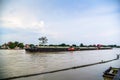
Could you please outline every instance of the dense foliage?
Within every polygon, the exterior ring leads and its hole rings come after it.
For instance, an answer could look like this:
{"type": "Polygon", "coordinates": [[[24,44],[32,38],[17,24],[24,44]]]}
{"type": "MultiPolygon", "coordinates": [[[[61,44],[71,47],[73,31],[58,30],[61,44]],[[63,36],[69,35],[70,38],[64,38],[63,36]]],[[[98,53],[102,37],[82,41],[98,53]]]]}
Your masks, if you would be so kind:
{"type": "Polygon", "coordinates": [[[45,42],[46,44],[48,40],[47,37],[41,37],[38,39],[40,44],[38,45],[30,44],[26,44],[26,45],[22,43],[17,41],[13,42],[12,41],[7,43],[5,43],[2,45],[0,45],[0,49],[20,49],[29,48],[33,48],[41,46],[42,48],[42,46],[47,47],[51,46],[54,47],[60,46],[61,47],[72,47],[70,46],[77,47],[109,47],[116,48],[120,48],[120,46],[116,45],[107,45],[95,44],[89,45],[85,45],[82,43],[81,43],[78,45],[74,44],[70,45],[65,43],[57,44],[53,44],[45,45],[45,42]]]}
{"type": "Polygon", "coordinates": [[[2,45],[1,44],[1,48],[8,49],[16,49],[14,48],[23,49],[24,48],[24,44],[17,41],[13,42],[8,42],[6,45],[6,43],[2,45]]]}

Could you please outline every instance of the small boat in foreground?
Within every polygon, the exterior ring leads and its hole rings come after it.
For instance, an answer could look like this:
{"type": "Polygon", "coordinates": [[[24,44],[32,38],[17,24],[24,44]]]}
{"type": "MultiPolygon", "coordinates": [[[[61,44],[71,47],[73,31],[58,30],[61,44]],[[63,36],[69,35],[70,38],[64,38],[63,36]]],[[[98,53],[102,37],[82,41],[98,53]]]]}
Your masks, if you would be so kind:
{"type": "Polygon", "coordinates": [[[115,68],[111,67],[105,71],[103,75],[104,79],[105,80],[120,80],[120,68],[115,68]]]}

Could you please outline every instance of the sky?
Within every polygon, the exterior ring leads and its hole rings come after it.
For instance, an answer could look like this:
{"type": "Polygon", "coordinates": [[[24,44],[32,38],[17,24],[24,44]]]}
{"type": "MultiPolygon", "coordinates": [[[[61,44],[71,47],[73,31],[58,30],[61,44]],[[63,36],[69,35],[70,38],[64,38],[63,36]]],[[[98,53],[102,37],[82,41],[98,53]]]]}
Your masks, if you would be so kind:
{"type": "Polygon", "coordinates": [[[38,38],[44,36],[48,37],[48,43],[46,44],[59,44],[63,43],[70,44],[75,44],[79,45],[80,43],[87,44],[106,44],[104,45],[112,44],[116,44],[120,45],[120,36],[119,38],[120,32],[120,7],[119,5],[120,1],[118,0],[0,0],[0,44],[6,43],[10,41],[17,41],[22,42],[26,44],[39,44],[39,42],[38,38]]]}

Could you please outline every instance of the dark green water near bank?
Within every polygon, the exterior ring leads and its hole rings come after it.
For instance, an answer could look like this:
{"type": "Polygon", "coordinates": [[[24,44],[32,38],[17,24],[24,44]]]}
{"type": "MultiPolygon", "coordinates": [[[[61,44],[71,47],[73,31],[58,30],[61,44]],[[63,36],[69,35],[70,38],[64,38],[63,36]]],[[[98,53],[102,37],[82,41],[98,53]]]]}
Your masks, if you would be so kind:
{"type": "MultiPolygon", "coordinates": [[[[60,52],[42,53],[32,53],[26,52],[23,50],[1,50],[0,53],[0,78],[4,78],[8,77],[24,75],[28,74],[32,73],[31,74],[48,71],[61,69],[69,67],[78,66],[87,64],[94,63],[98,62],[102,60],[108,60],[116,58],[116,54],[119,54],[120,50],[120,49],[114,49],[110,50],[102,50],[84,51],[66,52],[60,52]]],[[[25,78],[21,78],[17,80],[68,80],[66,79],[73,80],[100,80],[104,79],[102,77],[103,73],[107,68],[111,66],[116,67],[120,67],[120,60],[116,60],[108,63],[95,65],[87,67],[75,69],[73,70],[64,71],[50,74],[41,75],[25,78]]]]}

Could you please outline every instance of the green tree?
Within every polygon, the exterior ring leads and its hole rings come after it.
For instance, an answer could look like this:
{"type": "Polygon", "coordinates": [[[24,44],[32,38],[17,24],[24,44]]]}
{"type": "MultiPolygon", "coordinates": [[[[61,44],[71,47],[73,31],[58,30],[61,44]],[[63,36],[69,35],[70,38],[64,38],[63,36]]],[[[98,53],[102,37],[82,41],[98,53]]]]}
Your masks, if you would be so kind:
{"type": "Polygon", "coordinates": [[[34,44],[31,44],[29,45],[31,49],[32,48],[34,47],[34,44]]]}
{"type": "Polygon", "coordinates": [[[66,46],[66,44],[64,43],[60,44],[57,46],[66,46]]]}
{"type": "Polygon", "coordinates": [[[19,43],[18,41],[17,41],[14,42],[17,47],[19,43]]]}
{"type": "Polygon", "coordinates": [[[19,43],[18,46],[19,48],[23,49],[24,48],[24,44],[23,43],[19,43]]]}
{"type": "Polygon", "coordinates": [[[47,37],[42,37],[38,39],[40,42],[39,41],[40,45],[45,45],[43,44],[47,43],[48,40],[47,37]]]}
{"type": "Polygon", "coordinates": [[[74,47],[78,46],[76,44],[72,44],[73,48],[74,47]]]}
{"type": "Polygon", "coordinates": [[[10,49],[14,49],[16,47],[15,43],[11,42],[8,44],[8,46],[10,49]]]}
{"type": "Polygon", "coordinates": [[[80,47],[84,47],[83,42],[82,44],[81,42],[80,47]]]}
{"type": "Polygon", "coordinates": [[[53,44],[49,44],[49,46],[56,46],[53,44]]]}

